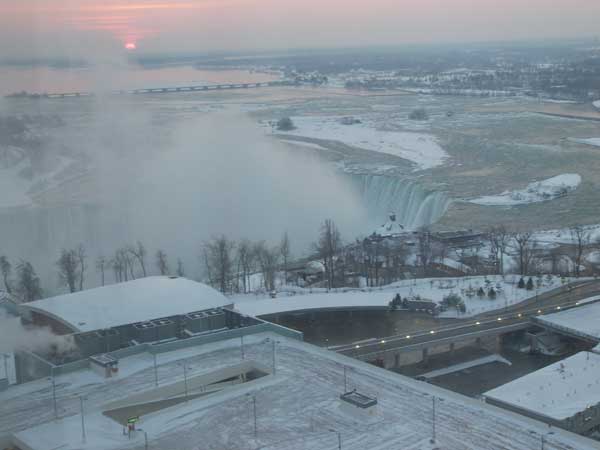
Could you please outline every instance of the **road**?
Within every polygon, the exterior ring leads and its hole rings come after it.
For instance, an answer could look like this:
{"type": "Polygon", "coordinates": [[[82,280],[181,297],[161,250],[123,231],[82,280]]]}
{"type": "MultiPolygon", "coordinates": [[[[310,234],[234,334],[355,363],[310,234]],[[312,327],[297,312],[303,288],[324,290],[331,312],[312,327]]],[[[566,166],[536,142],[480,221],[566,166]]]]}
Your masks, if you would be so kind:
{"type": "Polygon", "coordinates": [[[578,306],[579,301],[595,295],[600,295],[600,280],[589,280],[574,283],[540,295],[499,311],[488,312],[460,322],[461,324],[420,331],[409,335],[399,335],[359,342],[337,347],[333,349],[339,353],[363,359],[376,356],[382,352],[414,346],[418,348],[422,344],[432,341],[437,341],[484,331],[504,329],[508,332],[521,328],[527,324],[532,316],[547,314],[578,306]]]}

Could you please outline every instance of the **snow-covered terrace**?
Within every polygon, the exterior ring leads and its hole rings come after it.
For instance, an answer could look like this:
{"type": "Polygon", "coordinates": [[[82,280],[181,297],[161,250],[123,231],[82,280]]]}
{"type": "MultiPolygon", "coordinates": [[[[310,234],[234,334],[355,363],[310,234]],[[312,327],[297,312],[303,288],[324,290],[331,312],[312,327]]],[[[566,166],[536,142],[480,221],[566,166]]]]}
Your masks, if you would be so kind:
{"type": "MultiPolygon", "coordinates": [[[[594,342],[600,342],[600,301],[595,301],[592,303],[583,305],[565,311],[537,317],[536,321],[548,327],[559,330],[562,330],[569,334],[581,337],[594,342]]],[[[585,300],[579,303],[585,303],[585,300]]]]}
{"type": "Polygon", "coordinates": [[[352,289],[341,289],[328,292],[324,289],[297,289],[280,292],[276,298],[264,296],[237,296],[233,298],[236,310],[246,315],[255,316],[315,310],[385,309],[389,307],[389,303],[397,293],[403,298],[418,295],[425,299],[440,303],[444,297],[452,293],[460,295],[465,302],[466,312],[460,314],[454,309],[442,313],[442,317],[468,317],[517,304],[535,296],[561,287],[561,280],[555,277],[550,280],[544,279],[542,284],[537,290],[529,291],[517,288],[519,276],[508,275],[504,277],[498,276],[478,276],[453,279],[452,278],[407,280],[376,288],[352,289]],[[474,293],[481,287],[487,291],[492,286],[498,293],[493,301],[487,297],[480,298],[474,293]]]}
{"type": "MultiPolygon", "coordinates": [[[[148,449],[197,449],[199,444],[205,449],[283,449],[332,450],[338,448],[338,432],[345,450],[433,450],[530,450],[539,447],[541,436],[548,434],[546,425],[463,396],[297,341],[271,334],[251,336],[245,342],[244,358],[272,367],[274,339],[275,349],[276,373],[250,382],[229,387],[222,391],[142,416],[136,427],[147,432],[148,449]],[[377,412],[374,416],[358,417],[341,409],[339,397],[344,387],[344,366],[349,388],[378,399],[377,412]],[[436,443],[430,443],[433,426],[432,406],[435,400],[436,443]],[[256,402],[256,435],[254,429],[253,410],[254,398],[256,402]]],[[[142,354],[120,360],[120,376],[105,380],[89,370],[59,376],[56,381],[59,419],[53,420],[52,393],[48,381],[42,380],[14,387],[0,394],[0,431],[15,432],[23,447],[37,450],[62,449],[144,449],[144,432],[138,431],[130,441],[120,425],[102,414],[106,404],[130,395],[154,389],[153,361],[150,354],[142,354]],[[84,395],[86,441],[82,440],[79,395],[84,395]]],[[[193,377],[238,364],[243,356],[237,339],[160,354],[158,361],[158,378],[160,387],[183,380],[183,364],[187,364],[187,376],[193,377]]],[[[545,450],[585,450],[600,449],[600,443],[560,430],[547,437],[545,450]]]]}
{"type": "Polygon", "coordinates": [[[591,407],[600,403],[600,354],[588,352],[580,352],[564,360],[551,365],[487,392],[483,396],[560,421],[571,417],[591,407]]]}

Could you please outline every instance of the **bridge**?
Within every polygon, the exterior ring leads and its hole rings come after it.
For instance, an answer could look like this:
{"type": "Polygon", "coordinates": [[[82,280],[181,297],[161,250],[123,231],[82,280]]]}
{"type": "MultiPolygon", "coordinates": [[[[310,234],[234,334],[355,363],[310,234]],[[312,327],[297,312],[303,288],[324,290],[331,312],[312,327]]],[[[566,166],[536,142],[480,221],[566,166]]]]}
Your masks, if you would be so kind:
{"type": "MultiPolygon", "coordinates": [[[[107,93],[110,95],[133,95],[156,94],[178,93],[191,92],[203,92],[242,89],[273,87],[290,86],[295,84],[289,81],[270,81],[268,82],[240,83],[210,84],[181,86],[174,86],[145,88],[125,90],[117,90],[107,93]]],[[[81,91],[83,92],[36,93],[28,93],[12,94],[5,97],[7,98],[22,98],[45,99],[85,98],[97,96],[94,92],[81,91]]]]}
{"type": "Polygon", "coordinates": [[[600,292],[600,283],[596,280],[578,282],[566,288],[550,292],[537,299],[532,299],[501,312],[490,312],[468,321],[455,325],[420,331],[415,333],[361,341],[346,345],[329,348],[339,353],[365,361],[376,361],[385,366],[397,368],[401,366],[427,360],[434,353],[452,352],[458,348],[474,345],[498,352],[503,335],[519,331],[524,331],[540,324],[536,318],[549,314],[582,307],[582,300],[600,292]]]}

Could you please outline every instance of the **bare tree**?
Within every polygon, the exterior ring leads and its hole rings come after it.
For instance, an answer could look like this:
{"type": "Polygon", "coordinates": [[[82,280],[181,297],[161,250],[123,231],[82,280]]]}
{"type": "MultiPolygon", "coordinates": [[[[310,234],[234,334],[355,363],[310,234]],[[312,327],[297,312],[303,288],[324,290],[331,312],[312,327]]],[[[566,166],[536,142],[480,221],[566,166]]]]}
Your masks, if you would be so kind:
{"type": "Polygon", "coordinates": [[[590,232],[581,226],[577,225],[570,228],[571,239],[573,243],[574,247],[575,276],[578,278],[580,276],[582,261],[583,263],[583,254],[585,250],[590,243],[590,232]]]}
{"type": "Polygon", "coordinates": [[[29,302],[37,300],[42,297],[42,291],[39,278],[36,273],[33,267],[29,262],[21,261],[17,267],[17,281],[16,290],[18,294],[23,302],[29,302]]]}
{"type": "Polygon", "coordinates": [[[101,275],[101,285],[104,286],[105,284],[105,271],[108,265],[108,261],[107,263],[105,256],[99,256],[96,260],[96,269],[101,275]]]}
{"type": "Polygon", "coordinates": [[[262,241],[255,244],[255,253],[260,265],[260,269],[262,273],[265,286],[265,289],[271,291],[275,290],[276,286],[276,274],[279,263],[280,251],[277,247],[269,248],[265,242],[262,241]]]}
{"type": "Polygon", "coordinates": [[[421,266],[423,272],[423,276],[426,276],[431,262],[432,256],[432,251],[431,234],[428,228],[424,227],[419,230],[418,237],[418,260],[421,266]]]}
{"type": "Polygon", "coordinates": [[[77,252],[74,250],[69,250],[63,249],[59,258],[56,263],[58,267],[60,284],[68,286],[70,292],[73,293],[76,291],[76,284],[79,278],[79,264],[77,252]]]}
{"type": "Polygon", "coordinates": [[[504,269],[504,259],[510,240],[510,234],[505,227],[501,225],[502,226],[492,227],[488,233],[488,239],[489,239],[492,257],[494,258],[498,273],[503,275],[504,269]]]}
{"type": "Polygon", "coordinates": [[[513,235],[514,247],[517,253],[519,265],[519,273],[522,275],[526,275],[530,273],[535,254],[536,242],[533,240],[531,232],[519,232],[513,235]]]}
{"type": "Polygon", "coordinates": [[[180,259],[178,259],[177,262],[177,269],[176,273],[178,277],[185,277],[185,273],[183,261],[180,259]]]}
{"type": "Polygon", "coordinates": [[[250,288],[250,280],[249,278],[255,262],[256,256],[253,245],[248,239],[244,239],[237,245],[237,263],[238,267],[237,271],[242,280],[243,293],[247,293],[250,288]]]}
{"type": "Polygon", "coordinates": [[[4,286],[7,293],[12,294],[12,289],[10,277],[12,272],[12,266],[7,257],[5,256],[0,256],[0,270],[2,274],[4,286]]]}
{"type": "Polygon", "coordinates": [[[156,253],[155,258],[156,256],[156,264],[160,274],[164,276],[169,274],[169,268],[168,263],[167,256],[165,252],[159,249],[156,253]]]}
{"type": "Polygon", "coordinates": [[[146,268],[145,264],[145,260],[147,252],[141,241],[137,241],[136,246],[131,246],[128,250],[131,255],[137,260],[142,270],[143,277],[147,276],[146,268]]]}
{"type": "Polygon", "coordinates": [[[233,264],[232,253],[235,248],[235,243],[229,240],[226,236],[222,236],[214,238],[204,244],[204,252],[207,272],[211,281],[222,293],[226,293],[230,291],[231,282],[233,277],[233,264]]]}
{"type": "Polygon", "coordinates": [[[79,265],[79,290],[82,291],[83,289],[84,279],[86,266],[85,263],[86,256],[85,251],[83,244],[80,244],[77,249],[77,258],[79,265]]]}
{"type": "Polygon", "coordinates": [[[291,256],[291,245],[287,230],[282,237],[279,247],[279,250],[282,258],[284,277],[284,284],[287,284],[288,272],[288,263],[291,256]]]}
{"type": "Polygon", "coordinates": [[[327,219],[322,223],[318,241],[312,245],[324,267],[328,288],[330,289],[334,287],[335,275],[335,264],[336,258],[340,251],[342,245],[342,241],[340,233],[336,225],[333,220],[327,219]]]}

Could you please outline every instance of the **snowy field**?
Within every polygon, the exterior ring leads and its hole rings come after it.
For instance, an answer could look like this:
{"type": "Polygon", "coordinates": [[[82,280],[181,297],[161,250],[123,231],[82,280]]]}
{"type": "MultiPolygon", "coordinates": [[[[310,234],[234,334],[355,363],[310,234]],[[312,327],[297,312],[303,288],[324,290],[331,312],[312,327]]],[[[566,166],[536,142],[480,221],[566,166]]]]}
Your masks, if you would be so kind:
{"type": "Polygon", "coordinates": [[[532,373],[485,393],[485,396],[559,420],[565,419],[583,411],[590,406],[600,403],[600,380],[597,376],[600,372],[600,355],[589,352],[580,352],[568,358],[532,373]]]}
{"type": "MultiPolygon", "coordinates": [[[[233,297],[235,308],[244,314],[258,316],[296,311],[326,308],[386,308],[397,293],[403,298],[416,296],[439,303],[450,294],[457,294],[462,297],[466,307],[466,313],[461,313],[453,309],[444,312],[439,316],[449,318],[459,317],[464,318],[514,305],[535,296],[537,290],[529,291],[517,287],[520,276],[508,275],[503,278],[498,276],[406,280],[378,288],[350,289],[334,289],[328,293],[325,289],[310,289],[294,288],[278,293],[278,297],[274,299],[263,295],[241,295],[233,297]],[[487,297],[480,298],[476,293],[481,287],[487,292],[492,286],[497,293],[494,300],[487,297]]],[[[544,277],[536,294],[541,294],[547,291],[561,287],[561,279],[557,277],[548,278],[544,277]]]]}
{"type": "Polygon", "coordinates": [[[530,183],[524,190],[506,191],[498,195],[484,196],[470,200],[468,202],[488,206],[510,206],[542,202],[554,199],[565,195],[575,190],[580,185],[582,180],[580,175],[576,174],[562,174],[555,177],[541,181],[530,183]]]}
{"type": "MultiPolygon", "coordinates": [[[[600,302],[594,302],[594,303],[565,311],[544,316],[537,319],[541,322],[551,326],[568,330],[577,335],[582,335],[590,339],[594,339],[600,342],[600,302]]],[[[587,302],[593,301],[588,298],[587,302]]]]}
{"type": "Polygon", "coordinates": [[[416,170],[428,169],[442,165],[448,156],[444,149],[439,145],[436,138],[428,134],[411,132],[378,130],[375,123],[356,123],[352,125],[345,125],[341,123],[342,117],[338,116],[316,116],[312,117],[292,117],[296,129],[285,133],[276,133],[280,135],[294,135],[303,137],[337,141],[350,146],[392,155],[411,161],[416,165],[416,170]]]}
{"type": "Polygon", "coordinates": [[[597,147],[600,147],[600,138],[589,138],[585,139],[573,138],[568,139],[573,142],[589,145],[597,147]]]}
{"type": "MultiPolygon", "coordinates": [[[[338,448],[338,432],[345,450],[433,450],[530,450],[538,447],[541,435],[547,432],[546,425],[463,396],[300,342],[273,335],[256,335],[245,340],[245,358],[272,367],[272,344],[266,338],[276,338],[276,375],[227,388],[223,391],[142,416],[136,426],[147,433],[149,449],[197,449],[200,441],[205,450],[233,450],[274,449],[332,450],[338,448]],[[339,395],[343,392],[345,366],[348,389],[378,398],[377,412],[370,417],[359,416],[340,408],[339,395]],[[435,445],[430,443],[433,426],[432,404],[435,400],[435,445]],[[256,435],[254,431],[253,405],[256,401],[256,435]]],[[[103,405],[132,394],[153,389],[154,379],[151,354],[145,354],[120,360],[124,372],[117,378],[103,380],[88,370],[57,377],[57,397],[61,419],[52,421],[52,391],[47,380],[20,385],[0,394],[0,431],[20,431],[17,438],[36,450],[63,449],[144,449],[144,432],[138,431],[131,440],[123,432],[123,426],[102,415],[103,405]],[[84,395],[86,440],[82,439],[79,395],[84,395]]],[[[182,364],[187,364],[190,377],[240,363],[240,341],[235,339],[159,355],[158,375],[160,386],[183,381],[182,364]]],[[[546,450],[590,450],[600,448],[600,444],[558,429],[547,439],[546,450]]]]}

